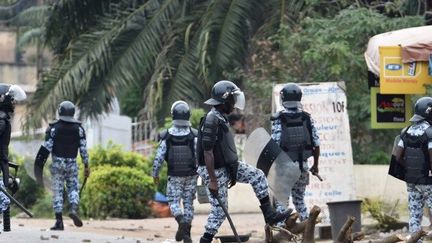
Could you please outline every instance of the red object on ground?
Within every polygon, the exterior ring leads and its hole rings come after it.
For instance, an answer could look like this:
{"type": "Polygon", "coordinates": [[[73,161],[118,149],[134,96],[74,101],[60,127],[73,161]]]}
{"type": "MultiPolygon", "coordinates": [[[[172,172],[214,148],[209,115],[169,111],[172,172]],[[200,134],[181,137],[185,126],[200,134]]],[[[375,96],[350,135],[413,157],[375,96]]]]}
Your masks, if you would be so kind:
{"type": "Polygon", "coordinates": [[[168,204],[167,203],[163,203],[151,200],[150,202],[149,200],[149,205],[151,209],[152,213],[152,215],[159,218],[168,217],[172,217],[172,215],[168,204]]]}

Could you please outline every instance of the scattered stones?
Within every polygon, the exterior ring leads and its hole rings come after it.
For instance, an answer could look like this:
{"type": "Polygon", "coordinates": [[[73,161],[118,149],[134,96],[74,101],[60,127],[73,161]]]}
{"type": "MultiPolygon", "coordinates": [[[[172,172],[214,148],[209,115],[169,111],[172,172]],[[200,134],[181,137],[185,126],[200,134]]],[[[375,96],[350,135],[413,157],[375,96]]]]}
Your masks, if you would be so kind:
{"type": "Polygon", "coordinates": [[[40,237],[40,240],[45,240],[45,241],[49,240],[49,237],[44,237],[42,234],[40,237]]]}
{"type": "Polygon", "coordinates": [[[19,227],[24,227],[24,224],[18,224],[19,227]]]}
{"type": "Polygon", "coordinates": [[[83,239],[82,242],[91,242],[91,240],[89,239],[83,239]]]}
{"type": "Polygon", "coordinates": [[[51,238],[55,239],[59,239],[59,235],[51,235],[51,238]]]}
{"type": "Polygon", "coordinates": [[[164,228],[167,228],[165,229],[170,228],[171,228],[170,225],[165,225],[164,228]]]}
{"type": "Polygon", "coordinates": [[[153,241],[155,239],[151,238],[148,238],[145,240],[149,241],[153,241]]]}
{"type": "Polygon", "coordinates": [[[144,227],[140,225],[139,227],[138,225],[138,229],[143,229],[144,227]]]}
{"type": "Polygon", "coordinates": [[[157,238],[161,238],[162,236],[158,234],[155,234],[154,237],[157,238]]]}

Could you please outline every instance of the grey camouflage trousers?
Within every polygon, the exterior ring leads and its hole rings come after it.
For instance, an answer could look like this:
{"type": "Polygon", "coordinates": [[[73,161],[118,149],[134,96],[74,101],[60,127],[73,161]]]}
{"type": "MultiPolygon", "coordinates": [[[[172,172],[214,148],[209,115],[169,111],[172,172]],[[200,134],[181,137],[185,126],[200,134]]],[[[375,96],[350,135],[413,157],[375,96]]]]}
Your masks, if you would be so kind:
{"type": "MultiPolygon", "coordinates": [[[[292,201],[296,210],[299,214],[300,216],[300,220],[303,221],[307,219],[309,215],[308,216],[308,212],[305,201],[305,194],[306,188],[309,183],[309,171],[307,162],[303,163],[303,171],[302,171],[299,179],[297,180],[292,189],[291,192],[292,201]]],[[[281,213],[285,211],[288,207],[289,203],[289,198],[287,198],[287,200],[283,202],[281,201],[275,201],[276,210],[281,213]]]]}
{"type": "Polygon", "coordinates": [[[194,211],[193,202],[196,196],[196,189],[198,174],[193,176],[187,176],[183,177],[177,176],[168,176],[167,189],[167,197],[171,213],[175,216],[183,215],[184,219],[187,223],[191,223],[194,215],[194,211]],[[183,211],[181,205],[181,199],[183,204],[183,211]]]}
{"type": "MultiPolygon", "coordinates": [[[[2,192],[0,192],[0,214],[2,213],[9,207],[10,203],[10,199],[2,192]]],[[[5,188],[4,185],[3,180],[4,179],[0,178],[0,187],[5,188]]]]}
{"type": "Polygon", "coordinates": [[[58,157],[53,157],[53,161],[50,167],[50,171],[52,176],[53,205],[54,213],[61,213],[63,210],[63,193],[65,181],[69,202],[71,204],[79,205],[79,187],[78,172],[79,168],[76,159],[69,159],[58,157]]]}
{"type": "MultiPolygon", "coordinates": [[[[260,170],[252,166],[242,162],[239,162],[238,170],[237,175],[237,182],[242,183],[246,183],[251,185],[258,199],[261,199],[268,196],[268,184],[264,173],[260,170]]],[[[211,206],[211,208],[207,223],[205,226],[205,232],[209,234],[214,235],[217,233],[219,228],[222,224],[226,217],[225,213],[224,213],[222,208],[220,207],[216,198],[212,197],[207,187],[207,192],[211,206]]],[[[219,190],[218,191],[219,197],[228,211],[228,190],[229,176],[225,168],[215,169],[215,173],[217,178],[219,190]]],[[[198,166],[198,173],[203,180],[205,185],[208,186],[210,180],[206,166],[198,166]]]]}
{"type": "Polygon", "coordinates": [[[409,225],[409,231],[412,233],[417,231],[421,229],[421,221],[423,217],[423,210],[426,202],[426,207],[432,208],[432,185],[418,185],[410,183],[407,183],[408,199],[408,206],[410,214],[409,225]]]}

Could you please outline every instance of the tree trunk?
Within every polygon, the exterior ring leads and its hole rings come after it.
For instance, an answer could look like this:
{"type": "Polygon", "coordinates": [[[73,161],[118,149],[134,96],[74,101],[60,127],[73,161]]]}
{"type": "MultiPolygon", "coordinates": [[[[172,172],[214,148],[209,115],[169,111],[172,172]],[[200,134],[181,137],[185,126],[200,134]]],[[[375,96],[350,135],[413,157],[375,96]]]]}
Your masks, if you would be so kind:
{"type": "Polygon", "coordinates": [[[372,241],[372,243],[394,243],[402,241],[406,240],[405,239],[402,235],[398,234],[395,234],[388,236],[381,240],[376,241],[372,241]]]}
{"type": "Polygon", "coordinates": [[[314,205],[309,214],[309,216],[308,220],[305,221],[306,223],[304,232],[303,237],[303,243],[315,243],[314,233],[316,221],[317,221],[317,218],[321,211],[320,207],[314,205]]]}
{"type": "Polygon", "coordinates": [[[420,229],[421,230],[415,231],[417,232],[412,233],[410,238],[406,240],[406,243],[415,243],[422,237],[427,235],[427,232],[424,231],[420,229]]]}
{"type": "Polygon", "coordinates": [[[344,243],[351,242],[353,241],[351,237],[352,231],[352,226],[355,221],[355,217],[353,217],[349,216],[346,221],[345,223],[340,230],[338,234],[337,238],[335,242],[338,243],[344,243]]]}

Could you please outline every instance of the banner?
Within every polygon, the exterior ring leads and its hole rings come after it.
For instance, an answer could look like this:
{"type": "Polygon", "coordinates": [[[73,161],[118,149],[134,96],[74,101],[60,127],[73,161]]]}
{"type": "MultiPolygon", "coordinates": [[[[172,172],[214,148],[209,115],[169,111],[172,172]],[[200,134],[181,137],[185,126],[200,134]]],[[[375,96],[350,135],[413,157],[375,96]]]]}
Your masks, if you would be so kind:
{"type": "Polygon", "coordinates": [[[380,93],[385,94],[425,94],[426,92],[425,84],[429,84],[432,83],[432,79],[428,73],[428,62],[420,62],[402,63],[401,50],[400,46],[379,46],[380,62],[380,93]]]}
{"type": "Polygon", "coordinates": [[[376,129],[397,129],[405,127],[409,125],[409,120],[412,115],[412,111],[411,100],[409,95],[401,94],[382,94],[379,92],[379,88],[373,87],[371,90],[371,128],[376,129]]]}
{"type": "MultiPolygon", "coordinates": [[[[319,171],[324,180],[321,182],[314,176],[310,175],[310,183],[306,190],[306,204],[309,209],[314,205],[320,206],[323,210],[321,214],[324,223],[330,223],[326,202],[337,201],[352,200],[356,199],[353,171],[353,164],[349,120],[347,110],[347,101],[344,82],[327,82],[325,83],[320,83],[300,84],[303,94],[302,102],[304,110],[311,114],[320,138],[320,148],[321,152],[319,162],[319,171]]],[[[272,108],[273,112],[283,110],[280,101],[280,91],[285,84],[279,84],[274,86],[272,108]]],[[[311,166],[314,158],[310,158],[309,165],[311,166]]]]}

